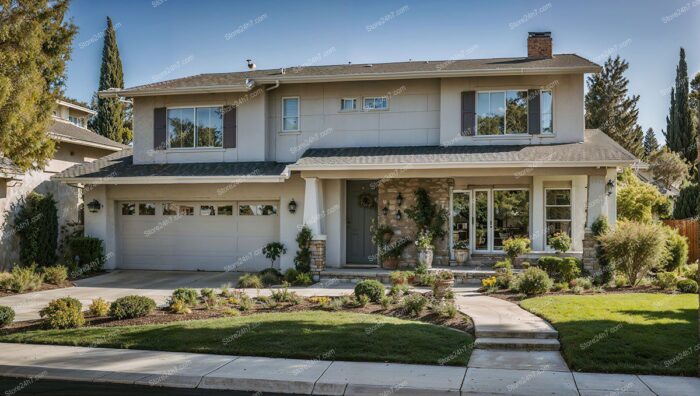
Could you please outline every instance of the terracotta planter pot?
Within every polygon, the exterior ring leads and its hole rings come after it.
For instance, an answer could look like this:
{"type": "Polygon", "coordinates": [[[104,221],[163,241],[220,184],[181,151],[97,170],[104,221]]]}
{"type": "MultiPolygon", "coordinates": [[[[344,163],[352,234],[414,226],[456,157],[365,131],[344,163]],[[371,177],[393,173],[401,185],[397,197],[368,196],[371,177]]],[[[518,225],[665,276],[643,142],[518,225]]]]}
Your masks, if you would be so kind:
{"type": "Polygon", "coordinates": [[[428,268],[432,268],[433,254],[433,250],[423,250],[419,252],[419,254],[418,261],[423,265],[424,265],[428,268]]]}
{"type": "Polygon", "coordinates": [[[386,269],[390,269],[393,270],[397,268],[399,263],[399,257],[384,257],[382,263],[382,268],[386,269]]]}
{"type": "Polygon", "coordinates": [[[455,261],[460,265],[461,265],[465,264],[469,257],[469,249],[455,249],[454,251],[455,257],[455,261]]]}
{"type": "Polygon", "coordinates": [[[454,282],[453,278],[452,280],[437,280],[433,289],[434,295],[435,297],[440,299],[445,297],[445,294],[446,296],[448,290],[453,287],[454,283],[454,282]]]}

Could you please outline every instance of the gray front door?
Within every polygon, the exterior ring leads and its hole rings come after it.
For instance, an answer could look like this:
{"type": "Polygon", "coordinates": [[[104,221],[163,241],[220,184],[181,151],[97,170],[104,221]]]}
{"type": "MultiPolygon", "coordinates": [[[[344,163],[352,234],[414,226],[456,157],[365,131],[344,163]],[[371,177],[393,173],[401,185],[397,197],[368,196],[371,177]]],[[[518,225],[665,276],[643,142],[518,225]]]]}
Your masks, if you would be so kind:
{"type": "Polygon", "coordinates": [[[372,220],[377,218],[377,189],[372,187],[374,181],[363,181],[348,180],[346,186],[347,198],[346,202],[347,210],[346,216],[347,220],[346,237],[346,262],[349,264],[376,264],[376,248],[371,241],[370,228],[372,220]]]}

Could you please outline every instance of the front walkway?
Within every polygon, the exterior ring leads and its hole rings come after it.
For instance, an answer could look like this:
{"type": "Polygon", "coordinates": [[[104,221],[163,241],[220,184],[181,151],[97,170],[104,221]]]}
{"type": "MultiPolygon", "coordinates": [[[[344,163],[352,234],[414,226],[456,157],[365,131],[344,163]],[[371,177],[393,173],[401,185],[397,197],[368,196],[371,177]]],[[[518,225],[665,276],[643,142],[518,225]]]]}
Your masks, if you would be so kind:
{"type": "Polygon", "coordinates": [[[33,383],[44,380],[56,380],[195,389],[211,389],[259,392],[328,395],[429,395],[452,394],[473,395],[496,394],[523,395],[641,395],[697,396],[700,383],[698,378],[573,373],[538,371],[499,370],[465,367],[286,359],[95,348],[12,344],[0,344],[0,376],[16,378],[17,387],[30,392],[33,383]]]}

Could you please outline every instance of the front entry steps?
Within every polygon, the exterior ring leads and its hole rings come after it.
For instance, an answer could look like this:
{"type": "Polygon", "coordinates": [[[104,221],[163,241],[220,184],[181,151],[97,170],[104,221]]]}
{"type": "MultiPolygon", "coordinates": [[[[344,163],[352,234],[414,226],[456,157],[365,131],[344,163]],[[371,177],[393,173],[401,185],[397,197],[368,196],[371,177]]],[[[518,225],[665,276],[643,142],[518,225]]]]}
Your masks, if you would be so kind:
{"type": "Polygon", "coordinates": [[[474,347],[477,349],[502,350],[514,350],[537,351],[558,351],[560,348],[560,344],[557,339],[545,338],[524,338],[520,337],[512,338],[500,338],[482,337],[475,340],[474,347]]]}

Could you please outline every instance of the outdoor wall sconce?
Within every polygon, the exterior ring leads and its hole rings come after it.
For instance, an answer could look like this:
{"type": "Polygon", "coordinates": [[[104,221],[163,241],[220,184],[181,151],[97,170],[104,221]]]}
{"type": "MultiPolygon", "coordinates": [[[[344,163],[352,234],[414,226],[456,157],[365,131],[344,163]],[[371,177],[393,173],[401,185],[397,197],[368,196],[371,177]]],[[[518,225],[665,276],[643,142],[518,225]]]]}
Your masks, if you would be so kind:
{"type": "Polygon", "coordinates": [[[389,211],[389,210],[388,206],[385,205],[382,210],[383,215],[386,216],[388,215],[389,211]]]}
{"type": "Polygon", "coordinates": [[[87,204],[88,210],[92,213],[98,213],[102,206],[98,200],[94,199],[92,201],[87,204]]]}
{"type": "Polygon", "coordinates": [[[295,213],[297,208],[297,204],[293,198],[289,203],[288,205],[288,209],[290,213],[294,214],[295,213]]]}
{"type": "Polygon", "coordinates": [[[607,195],[611,195],[615,186],[615,181],[611,179],[609,179],[606,185],[607,195]]]}
{"type": "Polygon", "coordinates": [[[402,204],[404,200],[404,198],[400,192],[396,198],[397,204],[400,207],[402,204]]]}
{"type": "Polygon", "coordinates": [[[402,216],[402,214],[400,210],[398,210],[395,216],[396,220],[401,220],[402,216]]]}

